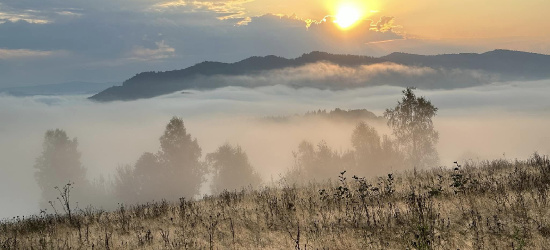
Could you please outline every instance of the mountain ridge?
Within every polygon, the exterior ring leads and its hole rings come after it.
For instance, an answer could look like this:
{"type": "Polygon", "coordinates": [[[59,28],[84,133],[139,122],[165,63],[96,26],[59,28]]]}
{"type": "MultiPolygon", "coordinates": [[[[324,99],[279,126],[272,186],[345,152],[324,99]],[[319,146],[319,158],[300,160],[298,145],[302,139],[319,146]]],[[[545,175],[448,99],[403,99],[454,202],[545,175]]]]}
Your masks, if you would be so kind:
{"type": "MultiPolygon", "coordinates": [[[[518,80],[537,80],[550,78],[550,55],[508,50],[497,49],[483,53],[467,53],[432,55],[421,55],[397,52],[381,57],[375,57],[360,55],[331,54],[326,52],[315,51],[303,54],[299,57],[291,59],[272,55],[264,56],[254,56],[232,63],[205,61],[183,69],[160,72],[145,72],[139,73],[123,82],[122,86],[114,86],[90,97],[91,100],[103,102],[120,100],[125,101],[153,97],[189,89],[206,90],[235,85],[221,81],[195,81],[201,77],[252,75],[268,71],[297,67],[320,62],[328,62],[339,66],[350,67],[383,63],[391,63],[408,66],[450,70],[471,70],[499,76],[497,79],[505,81],[518,80]]],[[[483,80],[474,80],[470,83],[462,84],[452,83],[460,87],[482,84],[483,80]]],[[[436,87],[438,79],[433,79],[428,87],[436,87]]],[[[391,85],[391,79],[384,79],[372,84],[381,84],[388,81],[391,85]]]]}

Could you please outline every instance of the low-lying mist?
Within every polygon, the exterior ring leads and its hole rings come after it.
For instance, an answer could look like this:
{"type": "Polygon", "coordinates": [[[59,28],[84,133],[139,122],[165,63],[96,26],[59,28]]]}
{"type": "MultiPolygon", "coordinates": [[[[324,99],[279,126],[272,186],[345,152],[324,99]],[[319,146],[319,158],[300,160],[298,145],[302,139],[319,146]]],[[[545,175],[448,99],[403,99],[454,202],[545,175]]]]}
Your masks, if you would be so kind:
{"type": "Polygon", "coordinates": [[[393,63],[379,63],[367,65],[351,66],[343,66],[327,62],[317,62],[297,67],[293,67],[264,71],[258,74],[246,74],[234,76],[220,75],[197,77],[191,80],[194,86],[236,86],[251,87],[272,86],[278,84],[298,88],[312,88],[336,90],[353,89],[384,85],[390,82],[392,86],[400,86],[407,87],[412,82],[417,83],[416,87],[428,89],[441,88],[450,89],[448,88],[475,86],[509,78],[496,73],[491,73],[480,70],[460,69],[450,69],[420,66],[410,66],[393,63]]]}
{"type": "MultiPolygon", "coordinates": [[[[402,96],[402,87],[385,86],[335,91],[304,88],[298,89],[278,85],[253,89],[234,87],[228,87],[210,91],[193,91],[189,93],[176,93],[152,99],[126,102],[97,103],[88,101],[85,96],[46,96],[24,97],[0,96],[0,195],[3,204],[0,210],[0,218],[18,215],[37,213],[40,191],[35,181],[33,164],[41,153],[45,130],[59,128],[65,130],[70,138],[77,137],[83,166],[87,169],[88,179],[113,176],[117,167],[127,164],[133,165],[143,152],[157,153],[160,146],[159,139],[171,117],[177,116],[182,118],[188,133],[197,140],[202,150],[203,157],[225,143],[241,146],[248,156],[250,162],[266,183],[276,180],[293,165],[293,153],[301,141],[306,140],[315,145],[323,140],[332,148],[343,152],[351,147],[350,137],[356,124],[352,122],[337,122],[319,118],[309,119],[291,119],[285,122],[274,122],[260,118],[270,116],[287,116],[322,109],[367,109],[380,116],[386,108],[393,108],[402,96]]],[[[440,133],[438,148],[441,165],[450,166],[453,161],[471,159],[478,160],[500,158],[525,158],[537,150],[541,154],[550,154],[550,101],[545,95],[550,92],[550,80],[543,81],[500,83],[456,90],[417,90],[417,95],[426,97],[440,110],[434,120],[435,127],[440,133]]],[[[390,129],[383,125],[372,123],[380,134],[391,134],[390,129]]]]}

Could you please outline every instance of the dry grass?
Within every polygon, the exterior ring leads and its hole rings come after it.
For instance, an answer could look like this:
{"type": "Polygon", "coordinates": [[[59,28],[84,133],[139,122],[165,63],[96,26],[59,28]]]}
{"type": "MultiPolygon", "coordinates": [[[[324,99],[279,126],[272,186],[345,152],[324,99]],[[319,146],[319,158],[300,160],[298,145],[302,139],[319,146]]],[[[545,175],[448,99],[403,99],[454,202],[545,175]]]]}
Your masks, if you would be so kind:
{"type": "Polygon", "coordinates": [[[128,207],[121,205],[116,211],[107,212],[91,208],[74,212],[73,217],[42,214],[27,218],[14,218],[0,223],[0,248],[45,249],[227,249],[463,249],[550,249],[550,212],[548,199],[550,180],[550,160],[536,154],[526,161],[512,161],[499,160],[491,162],[470,163],[451,169],[437,169],[407,172],[375,179],[347,178],[343,173],[336,182],[313,183],[300,187],[286,184],[255,190],[244,190],[240,192],[225,192],[217,196],[209,196],[197,201],[182,200],[178,203],[158,202],[128,207]]]}

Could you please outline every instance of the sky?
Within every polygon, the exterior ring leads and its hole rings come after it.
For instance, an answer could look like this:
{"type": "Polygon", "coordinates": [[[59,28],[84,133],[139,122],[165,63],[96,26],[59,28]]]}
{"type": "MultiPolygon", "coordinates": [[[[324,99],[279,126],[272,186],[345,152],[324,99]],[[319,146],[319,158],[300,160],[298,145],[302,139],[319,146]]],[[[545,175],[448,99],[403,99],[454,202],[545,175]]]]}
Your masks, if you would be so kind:
{"type": "Polygon", "coordinates": [[[97,0],[93,1],[73,0],[0,0],[0,88],[18,86],[48,84],[75,81],[106,82],[121,82],[140,72],[180,69],[205,61],[234,62],[252,56],[276,55],[287,57],[296,57],[312,51],[379,56],[397,51],[424,54],[471,52],[483,52],[499,48],[550,54],[550,23],[546,18],[550,2],[545,0],[460,0],[374,0],[370,1],[348,0],[195,0],[97,0]]]}

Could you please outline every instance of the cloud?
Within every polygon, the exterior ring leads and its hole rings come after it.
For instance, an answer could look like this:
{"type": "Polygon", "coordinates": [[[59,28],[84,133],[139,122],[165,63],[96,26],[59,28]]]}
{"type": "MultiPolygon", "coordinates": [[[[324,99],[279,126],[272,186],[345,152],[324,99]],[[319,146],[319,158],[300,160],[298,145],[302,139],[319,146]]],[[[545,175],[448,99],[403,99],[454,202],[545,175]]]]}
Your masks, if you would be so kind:
{"type": "Polygon", "coordinates": [[[1,49],[0,47],[0,60],[12,59],[29,58],[47,57],[50,56],[57,54],[62,54],[65,52],[61,51],[42,51],[38,50],[18,49],[1,49]]]}
{"type": "Polygon", "coordinates": [[[319,62],[301,66],[265,71],[252,74],[232,76],[225,75],[201,76],[186,80],[189,86],[235,86],[255,88],[265,86],[282,85],[294,88],[310,88],[336,90],[355,89],[367,87],[387,85],[405,87],[413,86],[426,89],[454,89],[487,84],[507,79],[496,74],[477,70],[435,68],[415,66],[408,66],[392,63],[383,63],[355,66],[342,66],[327,62],[319,62]]]}
{"type": "Polygon", "coordinates": [[[128,59],[132,60],[145,61],[156,60],[160,60],[172,57],[175,55],[175,49],[167,45],[163,39],[162,41],[154,43],[157,47],[152,49],[148,48],[144,48],[143,46],[137,46],[131,51],[128,59]]]}
{"type": "Polygon", "coordinates": [[[176,7],[187,6],[190,4],[189,1],[181,0],[177,0],[175,1],[171,1],[161,2],[154,5],[153,4],[153,8],[171,8],[176,7]]]}
{"type": "Polygon", "coordinates": [[[401,27],[399,26],[395,26],[394,23],[395,20],[394,17],[382,16],[379,21],[375,24],[371,26],[371,30],[374,30],[380,32],[391,32],[394,28],[401,27]]]}
{"type": "Polygon", "coordinates": [[[401,36],[391,31],[381,32],[370,30],[371,21],[366,21],[351,32],[343,33],[330,20],[312,24],[308,29],[306,21],[296,16],[280,16],[270,14],[252,17],[246,24],[236,26],[236,22],[246,22],[245,19],[219,20],[220,14],[210,11],[193,11],[193,6],[173,7],[159,13],[151,10],[139,11],[130,11],[122,10],[115,14],[108,12],[80,8],[81,5],[74,4],[63,8],[55,6],[42,12],[67,11],[74,14],[52,14],[56,21],[39,25],[22,21],[0,24],[0,34],[11,34],[0,39],[0,48],[8,50],[51,51],[67,51],[68,57],[61,61],[51,61],[47,63],[36,61],[28,61],[16,68],[28,68],[25,74],[15,68],[15,64],[6,63],[0,70],[2,77],[1,85],[8,83],[29,85],[80,80],[97,82],[104,81],[122,81],[142,71],[161,71],[185,68],[206,60],[212,61],[233,62],[252,56],[259,56],[272,54],[287,57],[295,57],[315,50],[349,54],[368,54],[369,50],[368,42],[400,38],[401,36]],[[50,69],[40,72],[44,68],[50,69]]]}
{"type": "Polygon", "coordinates": [[[56,13],[63,16],[67,16],[78,17],[82,16],[82,14],[67,10],[61,10],[57,12],[56,13]]]}
{"type": "Polygon", "coordinates": [[[20,11],[18,12],[8,10],[10,9],[4,10],[2,9],[2,5],[0,2],[0,24],[7,22],[7,21],[12,22],[24,21],[29,23],[40,24],[45,24],[51,22],[48,19],[41,15],[40,15],[39,11],[27,10],[20,11]]]}
{"type": "MultiPolygon", "coordinates": [[[[163,71],[186,68],[202,61],[234,62],[253,56],[275,55],[291,58],[313,51],[325,51],[330,53],[381,56],[396,51],[436,54],[447,52],[484,52],[472,45],[467,47],[452,43],[414,39],[404,33],[393,17],[382,17],[371,20],[363,20],[352,29],[343,31],[333,23],[333,17],[324,15],[315,20],[295,15],[282,15],[268,14],[254,15],[246,8],[257,3],[246,0],[177,1],[155,0],[121,0],[73,1],[51,0],[39,1],[28,0],[2,2],[2,12],[48,21],[42,25],[21,19],[17,21],[4,20],[0,27],[0,47],[5,51],[0,67],[0,87],[72,81],[110,82],[115,81],[121,82],[142,71],[163,71]],[[57,57],[59,51],[64,51],[63,58],[57,57]]],[[[484,45],[487,50],[492,47],[484,45]]]]}
{"type": "Polygon", "coordinates": [[[310,87],[311,88],[339,90],[346,89],[355,89],[364,87],[388,84],[394,85],[407,85],[414,81],[415,78],[426,78],[437,77],[438,71],[427,67],[411,67],[390,63],[368,65],[364,65],[356,67],[346,67],[324,62],[320,62],[294,68],[288,68],[268,71],[258,74],[234,76],[217,76],[200,78],[194,81],[198,81],[197,86],[201,86],[201,82],[217,85],[241,86],[252,87],[270,86],[279,84],[296,88],[310,87]]]}
{"type": "Polygon", "coordinates": [[[192,11],[194,12],[203,10],[204,11],[210,11],[219,14],[218,19],[221,20],[234,19],[238,19],[245,18],[246,10],[242,5],[255,0],[196,0],[192,1],[182,0],[177,0],[173,1],[164,1],[154,4],[150,9],[164,11],[184,8],[188,11],[192,11]]]}
{"type": "Polygon", "coordinates": [[[333,22],[333,18],[329,16],[320,21],[304,20],[294,15],[291,16],[267,14],[265,15],[252,17],[246,25],[242,25],[227,29],[231,31],[224,45],[233,45],[233,47],[222,52],[227,54],[232,53],[256,55],[267,55],[272,54],[287,57],[295,57],[311,51],[325,51],[334,53],[353,54],[365,54],[370,52],[366,44],[368,42],[403,38],[398,34],[390,31],[386,32],[381,32],[370,30],[371,20],[364,20],[352,29],[347,31],[343,31],[333,22]]]}
{"type": "Polygon", "coordinates": [[[294,15],[253,14],[247,9],[253,0],[200,0],[196,1],[162,0],[99,0],[95,1],[29,0],[1,2],[1,13],[9,13],[10,18],[4,18],[0,26],[0,34],[10,34],[0,38],[0,48],[12,51],[27,52],[34,51],[36,55],[44,55],[51,51],[66,51],[66,57],[62,59],[45,56],[40,58],[51,58],[49,62],[28,60],[15,65],[16,57],[11,53],[0,62],[1,87],[72,81],[122,81],[142,71],[161,71],[185,68],[206,60],[212,61],[233,62],[252,56],[259,56],[272,54],[287,57],[295,57],[315,50],[336,53],[367,54],[372,52],[366,42],[401,38],[393,31],[381,32],[370,30],[371,21],[367,21],[352,32],[343,33],[330,21],[317,22],[308,28],[308,20],[294,15]],[[31,19],[44,21],[39,24],[31,19]]]}

